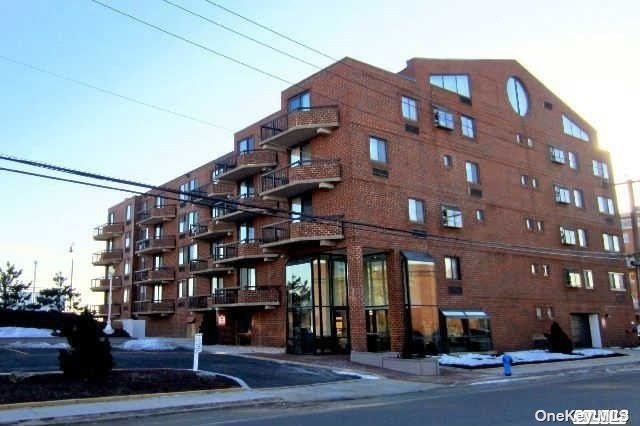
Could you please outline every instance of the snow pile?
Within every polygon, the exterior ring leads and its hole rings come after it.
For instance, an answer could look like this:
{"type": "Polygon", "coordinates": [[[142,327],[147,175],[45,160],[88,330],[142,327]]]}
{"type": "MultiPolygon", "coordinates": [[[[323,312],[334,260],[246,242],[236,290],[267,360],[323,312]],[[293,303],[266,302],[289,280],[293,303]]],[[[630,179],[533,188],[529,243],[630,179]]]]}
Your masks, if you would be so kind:
{"type": "MultiPolygon", "coordinates": [[[[612,351],[603,349],[580,349],[575,351],[571,354],[553,353],[542,350],[517,351],[508,353],[512,358],[514,363],[530,363],[552,361],[571,360],[575,360],[597,356],[609,356],[615,354],[612,351]]],[[[445,354],[440,356],[438,364],[442,365],[468,367],[491,366],[502,366],[502,356],[497,356],[489,354],[461,353],[460,354],[450,355],[445,354]]]]}
{"type": "Polygon", "coordinates": [[[18,342],[14,342],[8,345],[8,347],[16,349],[68,349],[71,347],[67,343],[63,342],[53,343],[44,342],[40,341],[30,342],[24,342],[20,341],[18,342]]]}
{"type": "Polygon", "coordinates": [[[27,328],[17,327],[0,327],[0,338],[36,338],[51,337],[52,330],[50,329],[27,328]]]}
{"type": "Polygon", "coordinates": [[[333,372],[334,374],[343,375],[353,376],[357,377],[361,379],[376,380],[380,379],[380,377],[375,375],[365,374],[357,372],[350,371],[346,371],[334,370],[333,372]]]}
{"type": "Polygon", "coordinates": [[[129,340],[124,342],[120,347],[121,349],[131,351],[169,351],[177,349],[180,346],[172,342],[163,339],[153,338],[142,338],[144,339],[129,340]]]}

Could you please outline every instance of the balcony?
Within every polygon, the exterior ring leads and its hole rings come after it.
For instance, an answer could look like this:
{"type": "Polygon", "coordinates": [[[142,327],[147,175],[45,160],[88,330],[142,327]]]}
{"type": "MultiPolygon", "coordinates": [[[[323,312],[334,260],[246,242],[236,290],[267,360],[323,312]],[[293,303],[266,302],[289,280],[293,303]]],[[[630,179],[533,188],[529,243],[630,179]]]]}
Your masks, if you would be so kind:
{"type": "Polygon", "coordinates": [[[151,225],[173,220],[176,216],[176,205],[169,205],[167,206],[163,206],[153,207],[149,209],[138,212],[136,216],[137,222],[140,225],[151,225]]]}
{"type": "Polygon", "coordinates": [[[124,231],[124,223],[114,223],[112,224],[105,224],[101,226],[94,228],[94,234],[93,239],[98,241],[102,241],[109,240],[122,235],[124,231]]]}
{"type": "Polygon", "coordinates": [[[92,264],[96,266],[104,266],[113,265],[117,264],[121,262],[123,257],[122,249],[115,249],[111,250],[107,250],[97,253],[93,254],[92,264]]]}
{"type": "Polygon", "coordinates": [[[176,245],[176,241],[175,236],[165,236],[157,237],[153,237],[137,241],[136,244],[136,254],[142,255],[143,254],[156,254],[171,251],[175,249],[176,245]]]}
{"type": "Polygon", "coordinates": [[[260,196],[266,199],[270,199],[285,200],[310,190],[318,188],[321,189],[332,189],[336,183],[341,181],[341,168],[339,160],[326,160],[315,159],[298,161],[291,165],[262,175],[261,181],[261,191],[260,196]]]}
{"type": "Polygon", "coordinates": [[[162,315],[173,314],[175,311],[175,299],[162,299],[164,300],[151,301],[153,300],[141,301],[133,301],[133,313],[139,315],[162,315]]]}
{"type": "MultiPolygon", "coordinates": [[[[89,310],[95,317],[104,318],[108,317],[108,307],[107,303],[102,305],[90,305],[89,310]]],[[[111,317],[119,317],[121,314],[121,304],[111,304],[111,317]]]]}
{"type": "Polygon", "coordinates": [[[201,186],[195,191],[193,191],[193,195],[191,197],[192,201],[197,202],[203,201],[206,197],[217,198],[225,198],[229,195],[235,194],[236,188],[235,184],[231,182],[210,182],[206,184],[201,186]]]}
{"type": "Polygon", "coordinates": [[[135,284],[141,284],[160,283],[174,280],[174,269],[167,267],[160,267],[153,269],[147,269],[139,270],[134,272],[133,280],[135,284]]]}
{"type": "Polygon", "coordinates": [[[299,246],[305,244],[317,243],[321,246],[329,247],[334,246],[336,241],[344,239],[342,222],[338,221],[295,221],[289,220],[263,226],[262,231],[263,243],[260,247],[269,248],[287,246],[299,246]]]}
{"type": "Polygon", "coordinates": [[[218,223],[214,220],[210,220],[207,224],[201,224],[193,225],[190,230],[190,234],[194,240],[210,240],[219,239],[219,238],[232,235],[235,229],[234,225],[224,222],[218,223]]]}
{"type": "Polygon", "coordinates": [[[259,261],[268,261],[273,260],[278,257],[278,254],[272,253],[264,253],[261,247],[260,241],[256,240],[252,240],[244,242],[234,242],[217,246],[215,252],[215,263],[218,265],[230,265],[252,263],[259,261]]]}
{"type": "Polygon", "coordinates": [[[261,146],[280,149],[286,149],[308,140],[320,134],[328,134],[333,129],[339,127],[339,111],[337,106],[319,106],[296,110],[280,116],[261,126],[261,146]]]}
{"type": "Polygon", "coordinates": [[[249,150],[237,153],[225,162],[216,164],[216,179],[220,181],[237,182],[255,174],[263,172],[277,165],[276,154],[274,151],[260,149],[258,150],[249,150]]]}
{"type": "MultiPolygon", "coordinates": [[[[91,280],[91,290],[95,292],[104,292],[109,291],[109,286],[110,278],[97,278],[91,280]]],[[[114,289],[118,289],[122,287],[122,278],[119,276],[113,276],[112,287],[114,289]]]]}
{"type": "Polygon", "coordinates": [[[213,219],[217,221],[236,222],[242,222],[257,216],[265,214],[271,209],[275,209],[278,203],[274,200],[264,200],[254,195],[250,196],[243,196],[232,199],[228,201],[223,201],[215,204],[220,214],[213,219]]]}
{"type": "Polygon", "coordinates": [[[216,258],[210,258],[208,259],[198,259],[190,261],[190,271],[192,275],[197,276],[213,276],[217,275],[226,274],[234,270],[230,267],[218,266],[217,263],[216,258]]]}
{"type": "Polygon", "coordinates": [[[213,295],[197,296],[189,297],[188,302],[189,309],[193,311],[203,311],[218,308],[249,307],[275,307],[280,305],[280,293],[278,288],[273,286],[259,286],[253,289],[229,288],[216,289],[213,295]]]}

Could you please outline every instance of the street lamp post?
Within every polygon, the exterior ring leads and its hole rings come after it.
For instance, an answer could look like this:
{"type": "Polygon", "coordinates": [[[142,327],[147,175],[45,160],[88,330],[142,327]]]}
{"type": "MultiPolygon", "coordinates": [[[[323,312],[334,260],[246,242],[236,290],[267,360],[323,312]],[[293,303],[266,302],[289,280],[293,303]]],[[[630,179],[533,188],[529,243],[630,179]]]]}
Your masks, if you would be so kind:
{"type": "Polygon", "coordinates": [[[113,276],[115,272],[115,268],[112,264],[108,269],[109,277],[109,282],[108,305],[108,309],[107,322],[105,327],[103,331],[105,334],[110,335],[114,333],[111,323],[112,303],[112,294],[113,276]]]}

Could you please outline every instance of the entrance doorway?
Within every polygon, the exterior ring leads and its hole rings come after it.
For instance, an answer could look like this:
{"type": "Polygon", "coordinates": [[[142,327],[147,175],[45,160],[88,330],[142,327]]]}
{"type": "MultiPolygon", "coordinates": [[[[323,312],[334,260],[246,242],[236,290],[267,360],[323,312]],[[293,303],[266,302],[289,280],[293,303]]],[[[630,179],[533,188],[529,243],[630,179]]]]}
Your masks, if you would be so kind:
{"type": "Polygon", "coordinates": [[[572,340],[575,347],[589,348],[592,347],[591,328],[589,318],[589,314],[571,314],[570,316],[571,332],[572,340]]]}

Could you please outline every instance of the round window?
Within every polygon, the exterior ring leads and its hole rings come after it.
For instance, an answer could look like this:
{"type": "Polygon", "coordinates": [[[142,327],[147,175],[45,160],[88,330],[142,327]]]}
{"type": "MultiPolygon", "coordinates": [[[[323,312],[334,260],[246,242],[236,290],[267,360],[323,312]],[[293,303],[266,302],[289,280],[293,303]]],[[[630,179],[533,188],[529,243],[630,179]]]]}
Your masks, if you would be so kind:
{"type": "Polygon", "coordinates": [[[507,82],[507,95],[511,106],[515,112],[521,116],[527,115],[528,110],[528,96],[525,88],[521,81],[515,77],[510,77],[507,82]]]}

